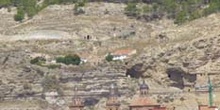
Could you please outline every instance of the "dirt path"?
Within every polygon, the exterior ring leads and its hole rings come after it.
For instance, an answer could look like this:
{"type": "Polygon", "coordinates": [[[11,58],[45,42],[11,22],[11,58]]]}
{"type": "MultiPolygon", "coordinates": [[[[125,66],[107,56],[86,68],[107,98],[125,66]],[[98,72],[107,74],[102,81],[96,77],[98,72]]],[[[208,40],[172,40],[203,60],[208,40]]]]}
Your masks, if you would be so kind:
{"type": "Polygon", "coordinates": [[[69,39],[71,38],[70,34],[66,33],[66,32],[51,30],[37,30],[39,31],[35,31],[23,34],[13,35],[12,36],[0,35],[0,41],[11,41],[26,40],[44,40],[59,39],[69,39]],[[7,40],[6,38],[7,36],[7,40]]]}

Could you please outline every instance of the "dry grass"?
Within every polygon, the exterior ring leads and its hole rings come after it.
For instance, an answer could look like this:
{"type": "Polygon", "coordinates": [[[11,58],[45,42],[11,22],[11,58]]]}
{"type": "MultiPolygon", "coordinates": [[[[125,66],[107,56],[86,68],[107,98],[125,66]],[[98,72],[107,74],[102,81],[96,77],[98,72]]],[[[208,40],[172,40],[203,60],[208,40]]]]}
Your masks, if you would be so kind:
{"type": "Polygon", "coordinates": [[[0,108],[1,110],[8,109],[29,109],[40,110],[41,107],[46,105],[44,104],[46,103],[42,103],[42,101],[38,100],[27,100],[19,101],[11,100],[7,100],[9,101],[0,102],[0,108]]]}

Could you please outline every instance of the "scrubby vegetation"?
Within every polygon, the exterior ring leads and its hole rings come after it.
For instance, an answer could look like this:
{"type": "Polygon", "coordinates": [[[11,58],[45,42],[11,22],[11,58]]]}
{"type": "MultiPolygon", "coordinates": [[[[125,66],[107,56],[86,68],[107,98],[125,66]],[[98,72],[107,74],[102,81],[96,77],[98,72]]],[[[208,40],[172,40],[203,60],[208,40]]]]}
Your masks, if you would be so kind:
{"type": "Polygon", "coordinates": [[[54,69],[59,68],[62,66],[59,64],[49,64],[51,63],[47,64],[46,63],[46,59],[43,57],[36,57],[31,60],[30,61],[31,64],[34,64],[42,67],[46,67],[50,69],[54,69]]]}
{"type": "Polygon", "coordinates": [[[43,66],[48,68],[49,69],[53,69],[60,68],[62,66],[59,64],[49,64],[47,65],[43,65],[43,66]]]}
{"type": "MultiPolygon", "coordinates": [[[[137,17],[138,19],[142,18],[146,20],[147,21],[155,20],[156,19],[160,19],[165,16],[166,17],[172,19],[174,19],[176,24],[181,24],[187,21],[194,20],[194,19],[214,13],[219,12],[220,8],[220,0],[126,0],[122,2],[127,3],[127,7],[125,9],[125,14],[129,16],[137,17]]],[[[39,11],[48,6],[54,4],[66,4],[75,3],[74,14],[81,14],[85,11],[81,8],[86,5],[84,4],[88,1],[86,0],[44,0],[43,3],[38,4],[39,0],[0,0],[0,8],[3,7],[9,7],[14,6],[18,8],[17,13],[13,18],[17,21],[22,21],[25,17],[25,15],[30,18],[37,14],[39,11]]],[[[87,2],[92,2],[96,1],[98,2],[102,1],[109,2],[121,2],[123,1],[113,0],[109,1],[105,0],[87,0],[89,1],[87,2]]]]}
{"type": "Polygon", "coordinates": [[[105,57],[106,61],[108,61],[109,62],[113,60],[113,56],[110,54],[109,54],[105,57]]]}
{"type": "Polygon", "coordinates": [[[58,91],[60,89],[59,82],[59,81],[56,76],[52,75],[48,75],[46,76],[45,76],[41,83],[42,86],[45,92],[47,91],[56,90],[58,91]]]}
{"type": "Polygon", "coordinates": [[[75,4],[74,9],[74,13],[75,15],[84,14],[85,12],[83,8],[85,5],[87,1],[85,0],[78,0],[75,4]]]}
{"type": "Polygon", "coordinates": [[[18,8],[17,13],[14,17],[14,20],[17,21],[22,21],[23,20],[25,16],[25,12],[22,10],[24,9],[18,8]]]}
{"type": "Polygon", "coordinates": [[[181,24],[188,21],[196,19],[201,17],[206,16],[210,14],[215,13],[220,11],[220,0],[144,0],[142,2],[147,3],[145,4],[138,4],[138,1],[132,1],[128,3],[127,2],[127,7],[125,9],[125,14],[131,16],[138,18],[143,18],[147,21],[155,20],[156,19],[161,19],[162,17],[166,17],[174,20],[176,24],[181,24]]]}
{"type": "Polygon", "coordinates": [[[57,4],[63,4],[74,3],[78,3],[76,4],[80,6],[78,7],[81,7],[85,5],[86,0],[44,0],[43,3],[40,4],[36,3],[40,1],[38,0],[0,0],[0,8],[3,7],[8,7],[8,8],[12,6],[14,6],[18,8],[17,13],[14,17],[15,20],[18,21],[22,21],[25,17],[26,14],[28,18],[32,18],[35,15],[40,11],[46,7],[50,5],[57,4]]]}
{"type": "Polygon", "coordinates": [[[129,16],[138,16],[140,14],[140,10],[137,6],[137,3],[133,3],[132,2],[128,3],[126,8],[125,9],[125,14],[129,16]]]}
{"type": "Polygon", "coordinates": [[[75,65],[79,65],[81,63],[81,59],[78,55],[74,54],[75,55],[67,55],[64,57],[60,57],[56,58],[56,62],[59,63],[63,63],[67,65],[71,65],[69,64],[75,65]]]}
{"type": "Polygon", "coordinates": [[[34,64],[41,65],[41,64],[46,62],[46,59],[42,57],[37,57],[33,59],[29,62],[32,64],[34,64]]]}

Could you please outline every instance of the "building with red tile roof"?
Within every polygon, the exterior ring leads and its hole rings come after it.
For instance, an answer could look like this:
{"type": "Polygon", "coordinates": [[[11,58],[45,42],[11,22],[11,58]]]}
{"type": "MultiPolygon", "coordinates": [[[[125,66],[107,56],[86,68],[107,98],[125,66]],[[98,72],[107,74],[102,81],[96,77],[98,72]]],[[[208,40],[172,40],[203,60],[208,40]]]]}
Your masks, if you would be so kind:
{"type": "Polygon", "coordinates": [[[120,49],[122,50],[118,50],[110,54],[115,55],[132,55],[136,53],[136,50],[132,49],[120,49]]]}
{"type": "Polygon", "coordinates": [[[161,105],[156,104],[149,100],[151,99],[144,97],[143,98],[139,97],[140,98],[137,98],[134,100],[133,101],[130,105],[130,110],[161,110],[166,110],[166,108],[164,109],[164,107],[161,107],[161,105]]]}
{"type": "Polygon", "coordinates": [[[123,60],[127,58],[132,55],[136,54],[136,50],[134,49],[120,49],[122,50],[118,50],[116,51],[111,53],[112,57],[113,55],[113,60],[123,60]]]}
{"type": "Polygon", "coordinates": [[[211,107],[207,105],[199,105],[199,110],[218,110],[218,108],[214,106],[211,106],[211,107]]]}
{"type": "Polygon", "coordinates": [[[143,81],[143,84],[140,85],[140,96],[138,98],[134,99],[132,103],[131,103],[129,107],[130,109],[131,110],[166,110],[166,107],[161,107],[161,105],[159,105],[154,102],[148,98],[146,97],[149,89],[148,85],[143,81]]]}

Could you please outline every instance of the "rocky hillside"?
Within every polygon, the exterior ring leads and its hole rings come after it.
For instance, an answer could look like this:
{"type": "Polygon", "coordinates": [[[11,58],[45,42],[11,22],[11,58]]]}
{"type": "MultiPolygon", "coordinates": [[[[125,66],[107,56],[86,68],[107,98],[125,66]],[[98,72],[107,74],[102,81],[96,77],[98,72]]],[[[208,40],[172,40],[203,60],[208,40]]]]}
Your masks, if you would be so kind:
{"type": "MultiPolygon", "coordinates": [[[[127,106],[136,92],[141,81],[137,79],[141,77],[146,78],[146,81],[150,88],[151,98],[162,104],[169,106],[174,106],[179,110],[189,110],[196,107],[199,104],[207,104],[207,94],[196,94],[183,92],[185,83],[197,83],[197,78],[194,78],[195,73],[202,73],[206,72],[218,73],[219,58],[220,35],[219,31],[220,27],[220,14],[215,14],[189,22],[179,26],[172,24],[174,22],[166,19],[155,21],[147,22],[129,18],[122,13],[125,5],[121,4],[105,3],[89,3],[85,8],[85,14],[77,16],[73,14],[73,5],[55,5],[49,6],[31,19],[21,23],[14,22],[11,18],[14,12],[8,12],[4,9],[1,9],[0,13],[2,17],[0,24],[0,55],[0,91],[0,107],[3,108],[10,104],[10,108],[21,107],[35,107],[40,110],[52,109],[53,107],[68,110],[68,106],[74,93],[73,89],[76,85],[79,88],[78,95],[82,95],[88,110],[101,110],[105,108],[105,103],[109,87],[112,83],[116,83],[119,89],[123,110],[128,110],[127,106]],[[69,66],[61,64],[60,68],[50,69],[46,66],[33,65],[29,62],[33,57],[40,56],[46,57],[48,62],[53,61],[55,57],[75,53],[84,58],[88,58],[88,62],[79,66],[69,66]],[[104,56],[109,52],[116,50],[130,48],[137,50],[137,54],[124,61],[112,62],[108,62],[104,61],[104,56]],[[46,101],[42,94],[51,90],[59,92],[59,97],[56,104],[50,104],[50,101],[46,101]],[[163,94],[154,94],[159,92],[168,92],[163,94]],[[91,39],[86,39],[87,36],[91,36],[91,39]],[[109,13],[105,13],[107,9],[109,13]],[[168,93],[171,91],[176,93],[168,93]],[[129,74],[131,78],[127,77],[129,74]]],[[[219,85],[219,76],[215,74],[212,78],[213,84],[219,85]]],[[[219,105],[220,101],[215,98],[215,104],[219,105]]],[[[216,97],[220,94],[216,91],[216,97]]]]}

